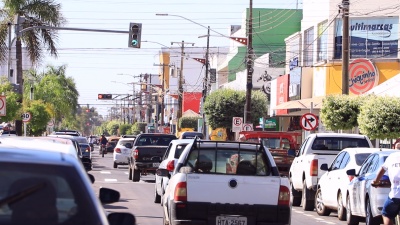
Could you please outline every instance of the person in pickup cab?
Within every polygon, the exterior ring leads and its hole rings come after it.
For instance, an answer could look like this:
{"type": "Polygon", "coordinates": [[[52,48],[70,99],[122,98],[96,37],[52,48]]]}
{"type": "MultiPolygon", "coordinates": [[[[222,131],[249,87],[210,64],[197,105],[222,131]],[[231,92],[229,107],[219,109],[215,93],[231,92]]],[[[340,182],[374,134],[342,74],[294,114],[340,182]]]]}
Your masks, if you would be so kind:
{"type": "Polygon", "coordinates": [[[382,216],[384,225],[394,225],[394,220],[397,215],[400,211],[400,152],[396,152],[389,155],[386,160],[384,164],[382,165],[380,170],[376,178],[372,181],[371,185],[375,187],[379,186],[382,176],[387,172],[389,179],[391,183],[391,187],[389,195],[384,204],[382,211],[382,216]]]}

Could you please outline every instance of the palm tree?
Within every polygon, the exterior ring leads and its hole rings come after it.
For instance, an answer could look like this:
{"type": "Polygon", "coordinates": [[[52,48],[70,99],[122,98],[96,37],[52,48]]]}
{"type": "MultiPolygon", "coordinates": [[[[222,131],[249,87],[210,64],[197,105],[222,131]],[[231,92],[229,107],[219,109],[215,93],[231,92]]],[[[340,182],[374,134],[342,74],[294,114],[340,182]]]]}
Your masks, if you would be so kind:
{"type": "MultiPolygon", "coordinates": [[[[5,62],[8,54],[8,45],[9,29],[8,24],[16,18],[16,27],[19,30],[30,27],[39,26],[49,26],[58,27],[64,24],[65,20],[60,11],[61,5],[51,0],[2,0],[4,5],[4,9],[0,9],[0,63],[5,62]]],[[[17,82],[20,86],[19,93],[23,94],[22,59],[22,41],[25,44],[30,60],[34,64],[39,64],[43,58],[43,52],[45,48],[52,56],[57,57],[57,50],[55,44],[57,37],[57,30],[47,29],[41,29],[33,29],[16,35],[16,49],[17,69],[16,74],[17,78],[17,82]]],[[[17,131],[22,130],[22,123],[17,123],[17,131]]]]}

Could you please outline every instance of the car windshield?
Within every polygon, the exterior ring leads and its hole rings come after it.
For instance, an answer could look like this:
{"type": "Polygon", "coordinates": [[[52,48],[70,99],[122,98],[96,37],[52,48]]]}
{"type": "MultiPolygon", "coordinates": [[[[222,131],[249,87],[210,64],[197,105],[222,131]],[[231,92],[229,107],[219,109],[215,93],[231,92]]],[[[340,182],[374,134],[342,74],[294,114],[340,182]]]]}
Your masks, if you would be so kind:
{"type": "Polygon", "coordinates": [[[73,167],[60,165],[22,164],[16,163],[0,162],[1,169],[0,174],[1,179],[0,186],[0,224],[93,224],[101,224],[96,217],[97,212],[93,210],[96,207],[88,197],[87,189],[81,179],[77,179],[79,175],[73,167]]]}

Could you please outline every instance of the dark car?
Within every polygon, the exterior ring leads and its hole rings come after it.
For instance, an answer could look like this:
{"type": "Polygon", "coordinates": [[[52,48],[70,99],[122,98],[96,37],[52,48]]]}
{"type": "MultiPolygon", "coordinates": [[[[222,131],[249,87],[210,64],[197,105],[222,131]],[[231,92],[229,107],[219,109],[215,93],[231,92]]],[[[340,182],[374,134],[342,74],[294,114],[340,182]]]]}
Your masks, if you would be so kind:
{"type": "Polygon", "coordinates": [[[185,132],[184,132],[181,134],[179,139],[195,139],[193,138],[198,137],[200,139],[204,139],[204,137],[202,133],[200,132],[191,131],[187,131],[185,132]]]}
{"type": "Polygon", "coordinates": [[[80,148],[82,152],[82,156],[90,159],[92,158],[91,153],[91,148],[89,144],[81,143],[79,143],[80,148]]]}

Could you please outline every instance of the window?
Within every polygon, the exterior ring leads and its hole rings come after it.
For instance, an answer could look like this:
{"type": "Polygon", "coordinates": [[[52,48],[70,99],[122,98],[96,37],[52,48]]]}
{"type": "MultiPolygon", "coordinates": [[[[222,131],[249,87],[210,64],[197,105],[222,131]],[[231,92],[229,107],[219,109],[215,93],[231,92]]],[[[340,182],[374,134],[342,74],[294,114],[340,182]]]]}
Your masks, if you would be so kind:
{"type": "Polygon", "coordinates": [[[343,158],[339,168],[342,169],[344,169],[346,167],[350,160],[350,154],[347,152],[345,152],[345,154],[343,158]]]}
{"type": "Polygon", "coordinates": [[[344,156],[346,152],[341,152],[334,160],[332,163],[331,168],[331,170],[335,170],[340,169],[340,165],[344,156]]]}
{"type": "Polygon", "coordinates": [[[313,64],[313,51],[314,33],[314,27],[312,27],[304,31],[304,36],[303,55],[303,60],[304,58],[303,65],[306,66],[312,66],[313,64]]]}
{"type": "Polygon", "coordinates": [[[179,144],[176,146],[175,155],[174,153],[174,158],[179,158],[185,148],[188,144],[186,143],[184,144],[179,144]]]}
{"type": "Polygon", "coordinates": [[[198,150],[193,150],[189,155],[187,161],[185,165],[191,167],[193,173],[207,173],[228,174],[261,176],[270,175],[271,170],[266,157],[262,152],[258,151],[231,149],[202,149],[198,150]]]}
{"type": "Polygon", "coordinates": [[[361,176],[366,174],[368,170],[372,160],[374,158],[375,154],[374,155],[370,155],[365,161],[360,169],[359,175],[361,176]]]}
{"type": "Polygon", "coordinates": [[[318,23],[318,28],[317,47],[317,61],[319,62],[327,59],[327,47],[328,33],[326,29],[327,27],[327,21],[324,21],[319,24],[318,23]]]}
{"type": "Polygon", "coordinates": [[[312,148],[314,150],[325,150],[340,151],[344,149],[344,148],[355,147],[369,147],[369,144],[367,140],[363,138],[338,137],[317,137],[314,141],[312,148]]]}

